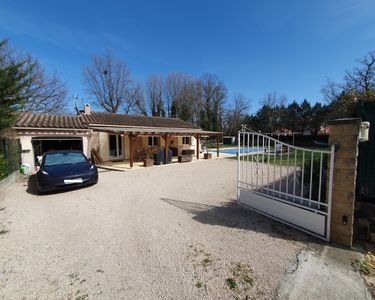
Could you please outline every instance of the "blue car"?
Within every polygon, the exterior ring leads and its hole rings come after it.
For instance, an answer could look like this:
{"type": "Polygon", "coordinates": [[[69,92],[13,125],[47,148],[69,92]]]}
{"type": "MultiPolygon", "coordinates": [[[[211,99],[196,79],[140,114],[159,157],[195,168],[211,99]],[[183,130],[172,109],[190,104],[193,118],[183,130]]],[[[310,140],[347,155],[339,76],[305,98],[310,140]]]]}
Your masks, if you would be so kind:
{"type": "Polygon", "coordinates": [[[44,192],[60,190],[83,186],[96,184],[98,181],[98,172],[96,166],[92,164],[81,151],[65,150],[63,151],[51,151],[44,153],[39,170],[36,174],[37,182],[37,187],[40,192],[44,192]]]}

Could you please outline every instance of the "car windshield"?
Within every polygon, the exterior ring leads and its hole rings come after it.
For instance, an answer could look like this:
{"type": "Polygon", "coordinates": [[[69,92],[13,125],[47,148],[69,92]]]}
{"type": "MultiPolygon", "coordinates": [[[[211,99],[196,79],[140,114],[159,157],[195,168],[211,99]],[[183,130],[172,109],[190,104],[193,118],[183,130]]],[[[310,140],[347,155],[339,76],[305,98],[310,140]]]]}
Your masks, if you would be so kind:
{"type": "Polygon", "coordinates": [[[57,165],[74,164],[82,163],[87,162],[87,160],[85,156],[81,153],[77,152],[62,152],[58,153],[50,153],[46,154],[45,158],[44,165],[49,166],[57,165]]]}

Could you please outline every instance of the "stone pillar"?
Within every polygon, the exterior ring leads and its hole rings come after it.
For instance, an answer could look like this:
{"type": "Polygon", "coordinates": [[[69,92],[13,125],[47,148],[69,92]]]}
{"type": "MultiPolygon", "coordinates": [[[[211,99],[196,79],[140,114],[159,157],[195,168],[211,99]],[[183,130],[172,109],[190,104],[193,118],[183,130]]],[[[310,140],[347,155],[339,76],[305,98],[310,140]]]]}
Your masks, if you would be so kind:
{"type": "Polygon", "coordinates": [[[353,227],[354,221],[355,199],[356,178],[358,149],[358,141],[361,119],[338,119],[328,122],[330,126],[329,137],[329,144],[335,144],[335,151],[332,199],[331,224],[331,241],[350,247],[352,246],[353,240],[353,227]]]}

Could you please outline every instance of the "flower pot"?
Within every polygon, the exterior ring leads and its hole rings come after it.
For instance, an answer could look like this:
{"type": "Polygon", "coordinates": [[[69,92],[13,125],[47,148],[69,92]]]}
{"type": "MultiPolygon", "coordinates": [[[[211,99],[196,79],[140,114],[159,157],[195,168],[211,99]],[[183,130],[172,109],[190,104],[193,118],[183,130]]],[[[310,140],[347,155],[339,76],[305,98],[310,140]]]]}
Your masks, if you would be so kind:
{"type": "Polygon", "coordinates": [[[144,167],[150,167],[154,165],[154,160],[149,158],[145,159],[144,160],[144,167]]]}

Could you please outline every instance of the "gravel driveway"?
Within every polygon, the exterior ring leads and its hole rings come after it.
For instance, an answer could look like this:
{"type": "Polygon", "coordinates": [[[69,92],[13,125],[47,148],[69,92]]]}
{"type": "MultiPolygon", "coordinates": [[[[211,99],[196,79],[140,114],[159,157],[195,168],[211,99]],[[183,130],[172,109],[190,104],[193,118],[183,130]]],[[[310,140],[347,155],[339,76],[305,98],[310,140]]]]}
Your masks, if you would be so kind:
{"type": "Polygon", "coordinates": [[[236,161],[221,159],[138,169],[125,172],[100,171],[99,183],[91,187],[60,193],[40,196],[36,194],[33,179],[21,179],[3,194],[0,203],[0,298],[11,299],[178,299],[224,299],[240,297],[272,298],[278,283],[288,267],[296,260],[296,255],[305,245],[306,235],[238,206],[235,201],[236,161]]]}

